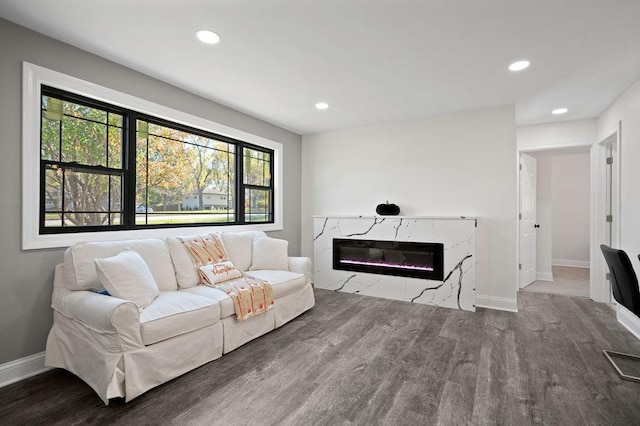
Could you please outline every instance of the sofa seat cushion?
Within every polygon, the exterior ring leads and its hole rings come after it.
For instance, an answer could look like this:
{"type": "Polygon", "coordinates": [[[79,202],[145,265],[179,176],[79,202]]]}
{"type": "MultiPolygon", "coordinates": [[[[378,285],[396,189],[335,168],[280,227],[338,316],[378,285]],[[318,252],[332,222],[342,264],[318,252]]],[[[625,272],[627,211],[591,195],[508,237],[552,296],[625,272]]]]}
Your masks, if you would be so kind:
{"type": "Polygon", "coordinates": [[[274,300],[288,295],[304,287],[307,282],[304,274],[289,271],[273,270],[258,270],[246,272],[246,275],[252,276],[267,281],[272,285],[273,291],[274,300]]]}
{"type": "Polygon", "coordinates": [[[149,345],[217,323],[220,319],[220,305],[214,300],[204,297],[179,291],[163,292],[148,306],[140,313],[140,327],[143,345],[149,345]]]}
{"type": "Polygon", "coordinates": [[[203,285],[196,286],[185,289],[181,289],[180,292],[183,292],[193,294],[210,299],[220,304],[220,319],[225,318],[235,314],[233,299],[225,292],[219,289],[210,287],[203,285]]]}

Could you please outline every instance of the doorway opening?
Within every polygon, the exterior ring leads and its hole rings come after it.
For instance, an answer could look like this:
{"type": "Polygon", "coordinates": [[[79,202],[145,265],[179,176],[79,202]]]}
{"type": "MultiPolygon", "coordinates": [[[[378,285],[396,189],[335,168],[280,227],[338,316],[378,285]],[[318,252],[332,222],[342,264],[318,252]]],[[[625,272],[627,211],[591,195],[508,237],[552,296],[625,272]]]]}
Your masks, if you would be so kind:
{"type": "Polygon", "coordinates": [[[520,152],[520,158],[519,259],[519,289],[523,291],[532,291],[590,298],[591,215],[591,145],[585,145],[526,152],[520,152]]]}

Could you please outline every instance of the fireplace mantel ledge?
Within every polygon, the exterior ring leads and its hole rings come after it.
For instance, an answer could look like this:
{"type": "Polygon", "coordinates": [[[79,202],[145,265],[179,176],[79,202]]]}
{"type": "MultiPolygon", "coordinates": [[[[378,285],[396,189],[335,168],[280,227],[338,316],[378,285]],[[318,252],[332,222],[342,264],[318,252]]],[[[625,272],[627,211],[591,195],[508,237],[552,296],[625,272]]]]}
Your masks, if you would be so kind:
{"type": "Polygon", "coordinates": [[[314,215],[313,218],[347,218],[351,219],[355,218],[370,219],[375,219],[379,218],[388,219],[407,219],[411,220],[415,219],[432,220],[475,220],[478,218],[474,216],[412,216],[390,215],[323,215],[314,215]]]}

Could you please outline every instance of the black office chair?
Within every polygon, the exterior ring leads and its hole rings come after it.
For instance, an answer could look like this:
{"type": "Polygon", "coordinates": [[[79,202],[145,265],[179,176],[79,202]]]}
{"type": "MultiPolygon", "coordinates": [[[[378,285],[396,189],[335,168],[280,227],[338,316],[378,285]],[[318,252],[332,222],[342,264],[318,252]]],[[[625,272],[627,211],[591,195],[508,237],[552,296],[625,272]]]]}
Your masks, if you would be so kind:
{"type": "MultiPolygon", "coordinates": [[[[637,277],[628,256],[623,250],[613,249],[605,245],[600,246],[609,269],[613,295],[616,301],[637,316],[640,317],[640,292],[637,277]]],[[[636,375],[624,373],[620,367],[613,359],[618,358],[622,360],[640,360],[640,356],[632,355],[618,352],[603,350],[605,355],[624,380],[640,381],[640,377],[636,375]]]]}

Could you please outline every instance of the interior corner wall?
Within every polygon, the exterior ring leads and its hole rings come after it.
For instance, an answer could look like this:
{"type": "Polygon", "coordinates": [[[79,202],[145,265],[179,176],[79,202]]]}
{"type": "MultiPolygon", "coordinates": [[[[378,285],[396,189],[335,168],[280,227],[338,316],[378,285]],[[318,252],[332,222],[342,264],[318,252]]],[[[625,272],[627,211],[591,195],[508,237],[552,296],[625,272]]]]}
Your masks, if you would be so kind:
{"type": "Polygon", "coordinates": [[[640,181],[640,124],[640,80],[638,80],[603,112],[598,118],[598,134],[604,136],[621,121],[620,153],[621,157],[620,171],[621,175],[620,184],[620,201],[621,205],[620,214],[620,248],[627,252],[636,271],[640,275],[640,263],[638,259],[640,252],[640,197],[637,192],[640,181]]]}
{"type": "Polygon", "coordinates": [[[552,209],[552,154],[548,151],[528,153],[537,159],[537,167],[536,202],[536,220],[540,227],[536,232],[536,267],[537,275],[536,279],[549,281],[553,279],[552,268],[552,234],[553,230],[552,209]]]}
{"type": "Polygon", "coordinates": [[[0,18],[0,129],[2,129],[0,165],[0,229],[2,254],[0,264],[0,365],[42,352],[45,348],[47,334],[52,324],[51,298],[54,267],[63,260],[63,249],[21,251],[21,115],[22,61],[26,61],[213,121],[283,143],[284,150],[284,230],[270,234],[288,240],[290,254],[299,255],[300,246],[301,136],[192,94],[155,79],[4,20],[0,18]]]}
{"type": "Polygon", "coordinates": [[[476,292],[481,297],[512,301],[514,308],[517,288],[516,159],[516,142],[514,106],[503,106],[374,125],[303,136],[302,149],[302,255],[313,256],[313,215],[373,215],[377,204],[387,200],[400,206],[402,216],[478,216],[476,292]]]}
{"type": "Polygon", "coordinates": [[[590,191],[591,161],[589,152],[588,153],[574,154],[552,155],[551,167],[552,179],[552,241],[553,265],[581,267],[589,268],[590,252],[590,220],[591,196],[590,191]]]}

